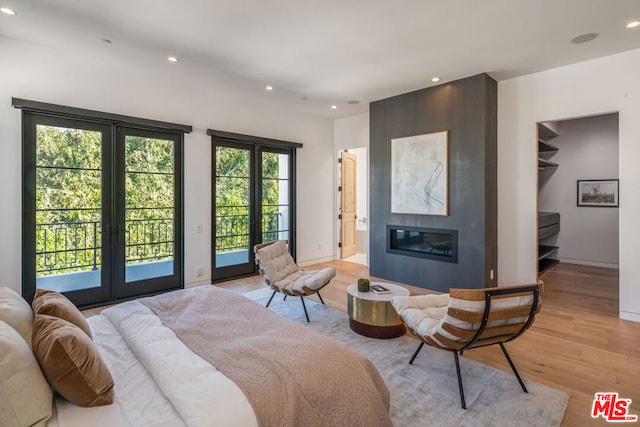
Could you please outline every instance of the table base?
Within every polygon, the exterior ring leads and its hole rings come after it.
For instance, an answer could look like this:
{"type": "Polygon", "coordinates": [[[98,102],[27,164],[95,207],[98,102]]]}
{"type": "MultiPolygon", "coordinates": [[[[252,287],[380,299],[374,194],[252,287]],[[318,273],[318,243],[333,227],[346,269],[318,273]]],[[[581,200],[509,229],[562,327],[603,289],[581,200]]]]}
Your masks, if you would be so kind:
{"type": "Polygon", "coordinates": [[[406,330],[404,324],[389,326],[375,326],[359,322],[350,318],[349,321],[350,328],[355,332],[361,335],[373,338],[384,339],[396,338],[405,334],[406,330]]]}

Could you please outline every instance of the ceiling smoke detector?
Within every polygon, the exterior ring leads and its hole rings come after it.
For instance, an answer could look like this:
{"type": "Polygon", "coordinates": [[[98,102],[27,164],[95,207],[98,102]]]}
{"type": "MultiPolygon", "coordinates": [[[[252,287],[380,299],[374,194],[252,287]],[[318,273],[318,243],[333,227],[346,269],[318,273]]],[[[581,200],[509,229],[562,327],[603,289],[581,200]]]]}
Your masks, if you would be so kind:
{"type": "Polygon", "coordinates": [[[571,38],[571,43],[578,44],[589,42],[593,40],[598,37],[598,33],[587,33],[577,36],[572,39],[571,38]]]}

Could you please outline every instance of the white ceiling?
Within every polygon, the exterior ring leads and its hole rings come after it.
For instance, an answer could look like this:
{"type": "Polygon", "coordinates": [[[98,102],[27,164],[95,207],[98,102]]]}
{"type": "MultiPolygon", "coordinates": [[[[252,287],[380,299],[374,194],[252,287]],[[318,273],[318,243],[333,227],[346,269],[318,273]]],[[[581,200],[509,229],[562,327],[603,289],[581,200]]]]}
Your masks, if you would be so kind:
{"type": "Polygon", "coordinates": [[[320,116],[338,117],[366,111],[368,102],[435,85],[430,79],[437,75],[443,79],[439,84],[484,72],[500,80],[633,49],[640,48],[640,28],[626,29],[625,24],[633,19],[640,19],[640,0],[264,0],[0,0],[0,7],[11,7],[19,13],[13,17],[0,14],[0,36],[22,40],[73,54],[100,56],[140,62],[140,66],[179,66],[183,76],[208,74],[212,78],[228,78],[230,82],[246,87],[254,85],[259,92],[268,84],[275,88],[272,95],[320,116]],[[586,44],[571,44],[570,39],[591,31],[600,35],[586,44]],[[179,56],[179,64],[166,64],[167,55],[179,56]],[[360,100],[360,105],[348,105],[348,100],[360,100]],[[111,39],[112,45],[101,42],[102,38],[111,39]],[[338,110],[330,110],[330,104],[338,105],[338,110]]]}

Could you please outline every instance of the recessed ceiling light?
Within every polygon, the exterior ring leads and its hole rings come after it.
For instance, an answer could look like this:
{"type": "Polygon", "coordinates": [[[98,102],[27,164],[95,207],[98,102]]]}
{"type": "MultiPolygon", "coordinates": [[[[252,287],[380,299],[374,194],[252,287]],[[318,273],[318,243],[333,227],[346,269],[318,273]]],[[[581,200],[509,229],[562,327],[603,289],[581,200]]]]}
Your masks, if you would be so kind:
{"type": "Polygon", "coordinates": [[[166,59],[168,59],[168,61],[175,63],[179,62],[179,58],[178,58],[174,56],[170,56],[166,59]]]}
{"type": "Polygon", "coordinates": [[[574,37],[571,41],[571,43],[578,44],[580,44],[588,42],[593,40],[598,37],[598,33],[587,33],[574,37]]]}
{"type": "Polygon", "coordinates": [[[267,86],[266,85],[265,90],[270,91],[274,90],[273,89],[273,87],[271,86],[267,86]]]}
{"type": "Polygon", "coordinates": [[[635,28],[640,26],[640,21],[638,20],[633,20],[635,21],[630,21],[626,26],[626,28],[635,28]]]}
{"type": "Polygon", "coordinates": [[[337,109],[337,105],[333,105],[332,104],[331,109],[337,109]]]}
{"type": "Polygon", "coordinates": [[[5,14],[13,16],[17,15],[17,12],[14,10],[9,8],[3,7],[1,9],[0,7],[0,11],[5,14]]]}
{"type": "Polygon", "coordinates": [[[439,82],[441,80],[440,77],[436,77],[438,76],[434,77],[430,80],[433,82],[439,82]]]}

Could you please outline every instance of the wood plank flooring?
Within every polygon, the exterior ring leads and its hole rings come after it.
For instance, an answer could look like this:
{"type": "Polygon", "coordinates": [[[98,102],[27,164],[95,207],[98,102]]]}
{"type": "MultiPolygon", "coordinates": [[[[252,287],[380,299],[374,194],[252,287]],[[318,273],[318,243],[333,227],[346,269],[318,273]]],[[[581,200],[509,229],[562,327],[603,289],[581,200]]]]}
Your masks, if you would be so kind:
{"type": "MultiPolygon", "coordinates": [[[[569,264],[560,264],[541,277],[544,282],[543,306],[533,326],[522,336],[507,346],[514,362],[523,377],[566,392],[571,396],[563,422],[563,426],[607,425],[602,418],[595,420],[590,416],[594,392],[618,392],[620,397],[633,399],[629,412],[640,415],[640,323],[618,319],[618,270],[569,264]]],[[[360,277],[368,277],[368,267],[343,261],[335,261],[304,267],[308,270],[329,266],[337,267],[337,276],[321,293],[326,304],[346,312],[347,295],[346,288],[360,277]]],[[[510,368],[499,347],[493,346],[466,351],[464,356],[509,372],[510,368]]],[[[245,292],[265,286],[260,275],[216,284],[235,291],[245,292]]],[[[414,294],[433,293],[425,289],[404,285],[414,294]]]]}

